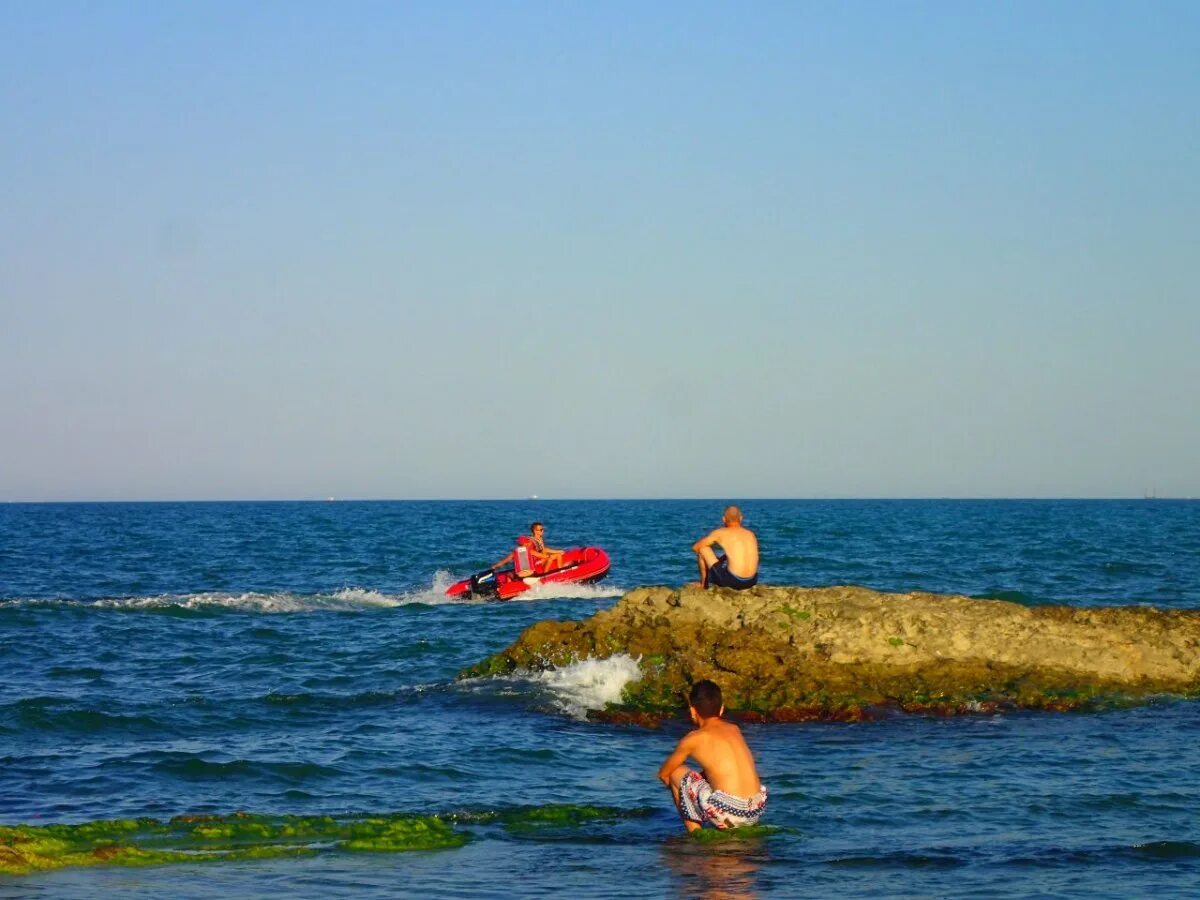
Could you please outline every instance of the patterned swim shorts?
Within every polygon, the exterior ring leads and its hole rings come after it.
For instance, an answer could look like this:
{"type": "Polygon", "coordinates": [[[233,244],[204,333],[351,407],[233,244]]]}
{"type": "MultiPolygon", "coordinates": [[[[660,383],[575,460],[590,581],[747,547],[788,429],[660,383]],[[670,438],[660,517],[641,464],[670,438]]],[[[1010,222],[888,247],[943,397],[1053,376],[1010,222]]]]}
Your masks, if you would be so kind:
{"type": "Polygon", "coordinates": [[[767,788],[762,784],[758,793],[748,799],[735,796],[713,789],[700,772],[690,771],[680,781],[680,811],[685,819],[703,824],[708,821],[720,829],[758,824],[767,804],[767,788]]]}

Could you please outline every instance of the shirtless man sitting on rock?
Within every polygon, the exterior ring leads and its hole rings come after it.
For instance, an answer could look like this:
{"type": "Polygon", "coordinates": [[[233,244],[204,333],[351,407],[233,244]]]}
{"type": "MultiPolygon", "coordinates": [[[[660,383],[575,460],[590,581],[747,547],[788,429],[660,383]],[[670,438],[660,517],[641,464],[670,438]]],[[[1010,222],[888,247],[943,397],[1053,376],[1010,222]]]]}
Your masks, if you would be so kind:
{"type": "Polygon", "coordinates": [[[697,555],[701,580],[700,584],[704,587],[717,586],[743,590],[753,587],[757,582],[757,572],[759,561],[758,543],[754,533],[742,525],[742,514],[739,508],[731,505],[725,509],[723,516],[724,526],[715,530],[695,543],[692,548],[697,555]],[[719,558],[713,550],[713,544],[718,544],[724,552],[719,558]]]}
{"type": "Polygon", "coordinates": [[[669,787],[684,824],[689,832],[699,830],[706,821],[720,830],[757,824],[767,805],[767,789],[759,780],[753,756],[737,726],[723,720],[724,706],[720,687],[712,681],[704,680],[692,685],[689,697],[689,714],[697,728],[684,736],[659,770],[658,778],[669,787]],[[700,764],[703,771],[698,773],[683,764],[690,757],[700,764]]]}

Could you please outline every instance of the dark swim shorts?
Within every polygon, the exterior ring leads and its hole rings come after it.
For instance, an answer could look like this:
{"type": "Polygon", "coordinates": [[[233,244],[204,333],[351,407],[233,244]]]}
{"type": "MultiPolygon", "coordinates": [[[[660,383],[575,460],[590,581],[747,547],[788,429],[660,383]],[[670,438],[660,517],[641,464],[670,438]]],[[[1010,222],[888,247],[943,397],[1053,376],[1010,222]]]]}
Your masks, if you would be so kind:
{"type": "Polygon", "coordinates": [[[748,579],[744,579],[734,575],[728,570],[727,559],[723,554],[708,570],[706,587],[718,586],[731,588],[735,590],[744,590],[753,587],[757,584],[757,573],[748,579]]]}

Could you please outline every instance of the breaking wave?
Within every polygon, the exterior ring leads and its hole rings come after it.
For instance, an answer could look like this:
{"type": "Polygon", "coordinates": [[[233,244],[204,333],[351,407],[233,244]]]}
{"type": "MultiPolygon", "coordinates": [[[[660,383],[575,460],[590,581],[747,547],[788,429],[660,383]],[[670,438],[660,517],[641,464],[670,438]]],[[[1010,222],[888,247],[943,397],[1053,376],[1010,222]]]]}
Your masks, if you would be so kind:
{"type": "Polygon", "coordinates": [[[541,671],[519,670],[510,674],[467,680],[461,683],[488,691],[499,689],[501,693],[532,693],[535,697],[545,700],[555,711],[583,721],[590,710],[603,710],[608,704],[620,702],[625,686],[642,678],[639,661],[626,654],[617,654],[610,657],[599,659],[590,658],[567,666],[541,671]]]}
{"type": "Polygon", "coordinates": [[[532,680],[546,688],[554,697],[559,708],[576,718],[585,718],[588,710],[603,710],[608,704],[618,702],[626,685],[642,678],[639,662],[627,654],[620,654],[603,659],[588,659],[561,668],[535,673],[532,680]]]}

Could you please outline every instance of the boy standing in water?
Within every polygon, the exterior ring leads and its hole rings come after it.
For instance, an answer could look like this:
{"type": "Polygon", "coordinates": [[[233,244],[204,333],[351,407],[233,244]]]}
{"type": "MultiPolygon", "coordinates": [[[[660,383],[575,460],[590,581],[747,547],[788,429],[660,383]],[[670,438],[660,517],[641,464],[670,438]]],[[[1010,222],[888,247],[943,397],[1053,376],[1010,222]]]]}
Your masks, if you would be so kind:
{"type": "Polygon", "coordinates": [[[721,829],[757,824],[766,807],[767,789],[759,780],[753,757],[738,727],[721,719],[724,709],[721,688],[709,679],[693,684],[689,697],[689,712],[696,729],[684,736],[659,770],[658,777],[670,790],[688,832],[700,829],[706,821],[721,829]],[[689,756],[701,765],[703,773],[688,768],[684,763],[689,756]]]}

